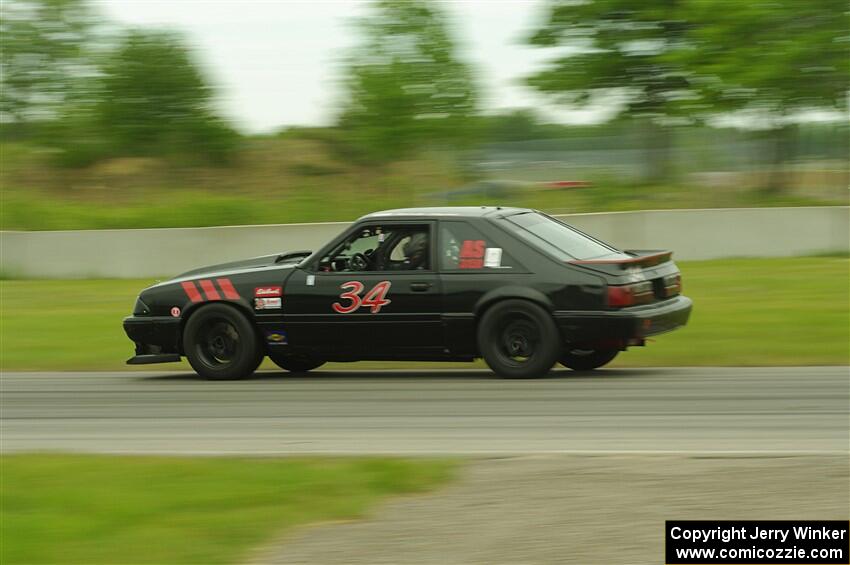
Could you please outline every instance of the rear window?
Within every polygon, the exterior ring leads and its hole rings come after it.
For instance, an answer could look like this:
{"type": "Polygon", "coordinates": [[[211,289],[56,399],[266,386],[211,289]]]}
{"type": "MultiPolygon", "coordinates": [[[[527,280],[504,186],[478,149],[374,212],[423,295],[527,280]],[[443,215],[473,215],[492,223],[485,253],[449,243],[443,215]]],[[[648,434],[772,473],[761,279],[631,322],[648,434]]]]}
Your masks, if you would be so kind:
{"type": "Polygon", "coordinates": [[[507,223],[513,226],[512,231],[536,247],[548,251],[560,260],[569,260],[573,259],[582,260],[617,257],[628,257],[617,250],[589,237],[582,233],[548,216],[534,212],[525,212],[503,218],[507,223]]]}

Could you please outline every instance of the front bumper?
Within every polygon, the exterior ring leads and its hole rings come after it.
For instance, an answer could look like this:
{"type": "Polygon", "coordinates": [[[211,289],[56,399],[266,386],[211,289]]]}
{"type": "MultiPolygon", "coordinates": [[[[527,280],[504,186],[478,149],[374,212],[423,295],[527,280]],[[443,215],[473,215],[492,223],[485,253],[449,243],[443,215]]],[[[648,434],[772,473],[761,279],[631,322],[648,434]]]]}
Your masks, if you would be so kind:
{"type": "Polygon", "coordinates": [[[642,340],[647,337],[671,331],[686,324],[692,309],[692,301],[684,296],[678,296],[661,302],[616,310],[594,311],[555,311],[555,318],[565,340],[572,344],[590,344],[612,340],[619,340],[625,343],[642,340]]]}
{"type": "Polygon", "coordinates": [[[127,364],[140,364],[175,361],[179,361],[181,327],[179,318],[151,316],[133,316],[124,318],[123,325],[126,335],[135,343],[135,350],[136,356],[128,360],[127,364]]]}

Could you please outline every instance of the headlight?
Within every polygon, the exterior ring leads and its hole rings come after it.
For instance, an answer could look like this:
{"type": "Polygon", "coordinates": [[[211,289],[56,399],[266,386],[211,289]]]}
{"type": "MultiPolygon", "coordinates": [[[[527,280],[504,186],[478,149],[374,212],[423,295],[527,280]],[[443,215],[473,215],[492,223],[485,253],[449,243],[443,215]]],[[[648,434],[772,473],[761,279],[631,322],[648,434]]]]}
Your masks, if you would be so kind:
{"type": "Polygon", "coordinates": [[[140,297],[137,297],[133,310],[133,315],[146,315],[150,313],[149,307],[142,301],[140,297]]]}

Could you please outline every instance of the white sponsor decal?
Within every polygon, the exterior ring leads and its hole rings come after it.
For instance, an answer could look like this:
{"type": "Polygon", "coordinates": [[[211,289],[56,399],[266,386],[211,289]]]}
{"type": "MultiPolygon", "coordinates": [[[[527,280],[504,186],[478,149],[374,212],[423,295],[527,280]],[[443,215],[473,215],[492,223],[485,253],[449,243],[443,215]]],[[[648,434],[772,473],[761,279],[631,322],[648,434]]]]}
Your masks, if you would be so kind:
{"type": "Polygon", "coordinates": [[[497,248],[486,248],[484,260],[484,267],[496,268],[501,266],[502,250],[501,248],[497,248]]]}
{"type": "Polygon", "coordinates": [[[266,297],[264,298],[255,298],[255,310],[276,309],[281,309],[282,301],[280,297],[266,297]]]}
{"type": "Polygon", "coordinates": [[[315,275],[310,274],[312,275],[307,275],[306,280],[306,286],[314,286],[315,284],[315,275]]]}
{"type": "Polygon", "coordinates": [[[630,282],[642,282],[647,280],[641,268],[637,267],[629,267],[626,271],[626,273],[630,282]]]}

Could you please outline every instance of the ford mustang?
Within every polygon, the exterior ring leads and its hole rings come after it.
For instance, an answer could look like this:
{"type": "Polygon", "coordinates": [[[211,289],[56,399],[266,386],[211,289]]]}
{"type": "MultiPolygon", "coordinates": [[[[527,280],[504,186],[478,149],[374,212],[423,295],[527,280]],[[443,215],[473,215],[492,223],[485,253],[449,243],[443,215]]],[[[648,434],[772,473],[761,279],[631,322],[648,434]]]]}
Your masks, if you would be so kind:
{"type": "Polygon", "coordinates": [[[318,251],[287,252],[193,270],[143,290],[123,325],[136,350],[128,364],[171,362],[186,357],[198,375],[211,379],[237,379],[253,374],[265,356],[285,370],[304,373],[329,361],[385,360],[470,361],[481,356],[495,373],[504,377],[526,378],[543,376],[558,362],[577,371],[603,367],[629,346],[644,346],[646,338],[686,325],[693,303],[682,294],[681,275],[669,251],[619,250],[537,210],[501,207],[447,207],[392,210],[366,215],[318,251]]]}

